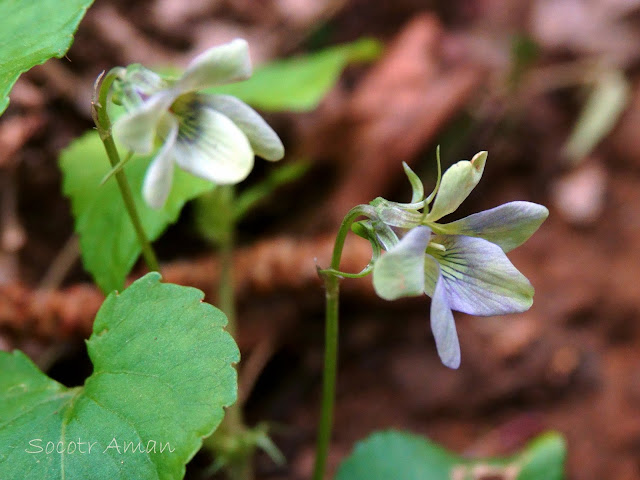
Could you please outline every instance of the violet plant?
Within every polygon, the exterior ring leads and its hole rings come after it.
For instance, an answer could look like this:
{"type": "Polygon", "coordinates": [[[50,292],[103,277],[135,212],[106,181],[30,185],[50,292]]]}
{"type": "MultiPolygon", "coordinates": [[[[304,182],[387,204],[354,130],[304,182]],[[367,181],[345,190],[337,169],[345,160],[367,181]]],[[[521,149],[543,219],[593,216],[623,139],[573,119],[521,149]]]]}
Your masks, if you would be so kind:
{"type": "MultiPolygon", "coordinates": [[[[525,312],[533,303],[534,289],[527,279],[513,266],[505,254],[527,240],[549,215],[546,207],[531,202],[511,202],[448,224],[437,223],[441,218],[455,211],[477,184],[483,172],[487,156],[487,152],[480,152],[469,161],[460,161],[447,170],[431,195],[427,199],[421,198],[422,186],[406,164],[405,168],[414,185],[413,202],[408,205],[396,204],[382,200],[374,202],[377,214],[385,225],[409,230],[400,240],[386,246],[387,253],[376,262],[373,269],[373,280],[376,293],[382,298],[389,300],[426,293],[431,299],[431,327],[442,363],[451,368],[460,366],[460,351],[452,309],[473,315],[486,316],[525,312]]],[[[380,241],[372,236],[371,241],[380,241]]]]}
{"type": "MultiPolygon", "coordinates": [[[[85,175],[87,152],[93,148],[90,137],[79,142],[78,151],[63,160],[66,192],[71,196],[78,231],[86,234],[82,252],[99,251],[99,240],[109,226],[119,234],[132,227],[138,244],[120,238],[103,261],[116,272],[87,266],[108,296],[95,319],[93,334],[86,344],[95,370],[82,387],[68,388],[45,376],[22,352],[0,352],[0,478],[59,480],[65,478],[126,479],[181,479],[186,465],[207,438],[230,479],[252,479],[251,456],[258,446],[277,459],[279,453],[262,425],[250,430],[244,423],[237,395],[235,312],[231,259],[237,220],[267,189],[257,189],[250,200],[236,197],[233,187],[251,172],[255,155],[274,162],[285,154],[279,137],[255,110],[233,96],[202,91],[209,87],[247,78],[252,73],[246,41],[237,40],[208,50],[196,57],[178,79],[166,78],[140,65],[115,68],[97,81],[92,115],[111,167],[99,186],[96,175],[85,175]],[[218,299],[222,311],[201,301],[204,294],[192,288],[160,283],[159,267],[151,242],[178,214],[185,201],[205,194],[202,204],[215,212],[210,237],[220,249],[223,267],[218,299]],[[107,227],[93,228],[100,198],[94,190],[111,188],[113,176],[130,223],[112,225],[114,209],[100,219],[107,227]],[[114,292],[141,251],[150,272],[120,293],[114,292]],[[130,187],[131,172],[144,173],[135,189],[130,187]],[[112,104],[125,108],[113,121],[112,104]],[[116,139],[129,153],[121,159],[116,139]]],[[[549,214],[545,207],[527,202],[514,202],[443,225],[439,220],[456,210],[480,180],[487,156],[483,151],[470,161],[458,162],[440,176],[432,193],[425,198],[422,182],[405,164],[405,170],[414,191],[410,204],[378,199],[350,210],[338,231],[330,267],[319,272],[326,284],[326,338],[322,404],[313,479],[324,479],[332,425],[337,362],[339,279],[363,277],[372,273],[376,293],[387,300],[425,294],[431,297],[431,326],[442,363],[456,369],[461,359],[452,309],[479,316],[525,311],[532,305],[533,288],[504,255],[530,237],[549,214]],[[370,242],[374,253],[368,266],[360,273],[339,272],[344,240],[351,229],[370,242]]],[[[373,436],[344,462],[337,475],[338,480],[368,479],[373,467],[380,478],[465,478],[480,471],[498,472],[520,480],[561,479],[565,447],[557,436],[542,438],[517,458],[474,462],[454,456],[423,440],[400,433],[373,436]],[[415,453],[397,458],[385,453],[398,450],[415,453]]],[[[48,48],[24,51],[0,80],[3,88],[0,108],[6,107],[6,94],[21,71],[67,50],[71,35],[91,1],[75,0],[63,6],[48,0],[35,11],[31,7],[15,17],[17,30],[39,30],[51,15],[60,34],[58,38],[45,30],[38,40],[48,48]]],[[[315,96],[306,95],[298,102],[305,108],[313,104],[315,96]]],[[[349,57],[342,48],[336,65],[343,65],[349,57]]]]}
{"type": "Polygon", "coordinates": [[[487,152],[480,152],[469,161],[461,161],[453,165],[441,176],[439,148],[437,151],[438,177],[434,191],[425,199],[423,183],[405,163],[404,168],[413,190],[411,202],[404,204],[377,198],[367,205],[356,206],[346,215],[337,234],[330,268],[318,270],[326,285],[326,310],[325,357],[322,410],[313,480],[321,480],[324,476],[332,427],[337,364],[339,279],[344,278],[361,278],[373,272],[373,282],[376,293],[385,300],[428,294],[431,298],[431,327],[441,361],[450,368],[459,368],[461,354],[452,309],[475,315],[487,316],[527,311],[532,305],[534,290],[528,280],[511,264],[505,253],[526,241],[539,227],[549,214],[545,206],[527,202],[513,202],[446,224],[437,223],[440,219],[455,211],[480,181],[487,158],[487,152]],[[373,254],[370,262],[359,274],[339,271],[342,251],[347,234],[351,229],[371,243],[373,254]],[[398,238],[398,231],[406,232],[398,238]]]}

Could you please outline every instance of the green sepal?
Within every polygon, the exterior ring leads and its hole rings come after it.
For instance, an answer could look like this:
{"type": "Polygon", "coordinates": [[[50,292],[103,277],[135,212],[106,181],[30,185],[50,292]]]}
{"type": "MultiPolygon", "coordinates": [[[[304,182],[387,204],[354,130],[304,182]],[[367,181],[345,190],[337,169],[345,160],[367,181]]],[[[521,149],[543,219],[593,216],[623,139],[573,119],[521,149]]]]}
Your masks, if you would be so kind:
{"type": "Polygon", "coordinates": [[[370,205],[374,207],[377,217],[388,226],[398,227],[406,229],[412,228],[421,224],[424,218],[423,214],[415,210],[393,202],[391,202],[381,197],[379,197],[370,202],[370,205]]]}
{"type": "Polygon", "coordinates": [[[405,173],[412,187],[412,196],[411,203],[416,203],[422,201],[424,197],[424,187],[422,182],[418,176],[410,167],[405,161],[402,164],[405,173]]]}

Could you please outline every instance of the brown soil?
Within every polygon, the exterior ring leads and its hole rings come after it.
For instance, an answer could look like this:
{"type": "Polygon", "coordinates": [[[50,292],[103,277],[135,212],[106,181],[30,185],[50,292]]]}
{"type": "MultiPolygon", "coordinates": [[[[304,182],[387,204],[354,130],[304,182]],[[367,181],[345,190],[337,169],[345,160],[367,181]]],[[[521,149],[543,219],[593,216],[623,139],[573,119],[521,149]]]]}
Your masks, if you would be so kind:
{"type": "MultiPolygon", "coordinates": [[[[403,0],[391,2],[289,0],[204,2],[181,0],[97,0],[82,23],[68,57],[35,68],[20,78],[0,125],[2,205],[0,263],[0,349],[21,348],[65,383],[79,383],[90,370],[82,342],[101,298],[77,261],[54,292],[41,292],[39,284],[73,231],[69,205],[61,193],[57,154],[69,141],[91,127],[89,102],[93,80],[102,69],[130,62],[184,64],[193,53],[237,36],[248,37],[256,63],[372,34],[389,45],[382,58],[373,65],[350,67],[318,109],[306,114],[280,113],[266,116],[285,141],[290,156],[312,159],[312,171],[295,184],[280,189],[241,225],[238,259],[240,345],[249,366],[254,354],[257,380],[246,403],[249,422],[273,421],[274,438],[290,462],[277,468],[262,454],[256,460],[258,479],[308,479],[312,466],[322,364],[323,330],[323,290],[314,273],[314,257],[325,266],[337,223],[350,207],[378,196],[405,201],[409,193],[400,162],[406,161],[431,184],[437,143],[447,164],[485,149],[490,153],[483,181],[461,209],[463,215],[518,199],[546,204],[552,213],[536,235],[509,256],[537,289],[533,308],[524,314],[492,318],[456,316],[462,351],[462,367],[454,372],[440,365],[428,326],[428,298],[389,303],[375,298],[369,279],[343,281],[339,380],[335,435],[330,457],[332,472],[358,441],[377,429],[400,428],[423,434],[458,452],[476,456],[511,453],[536,434],[552,428],[565,434],[568,444],[568,478],[579,480],[630,480],[640,478],[640,148],[637,132],[640,101],[636,56],[616,35],[638,36],[637,8],[613,15],[605,0],[593,1],[593,12],[574,0],[567,8],[584,9],[581,25],[554,30],[553,15],[542,0],[507,2],[458,0],[449,4],[403,0]],[[615,129],[585,157],[569,163],[562,150],[584,102],[580,61],[594,59],[625,74],[633,94],[615,129]],[[538,57],[519,71],[510,57],[514,37],[527,35],[538,41],[538,57]],[[574,72],[562,81],[563,68],[574,72]],[[596,46],[588,36],[603,38],[596,46]]],[[[187,213],[157,244],[170,280],[205,288],[218,269],[205,243],[197,238],[187,213]]],[[[366,262],[367,251],[356,244],[350,246],[354,268],[366,262]]],[[[188,478],[197,478],[208,459],[198,455],[188,470],[188,478]]],[[[247,182],[256,182],[270,166],[259,165],[247,182]]]]}

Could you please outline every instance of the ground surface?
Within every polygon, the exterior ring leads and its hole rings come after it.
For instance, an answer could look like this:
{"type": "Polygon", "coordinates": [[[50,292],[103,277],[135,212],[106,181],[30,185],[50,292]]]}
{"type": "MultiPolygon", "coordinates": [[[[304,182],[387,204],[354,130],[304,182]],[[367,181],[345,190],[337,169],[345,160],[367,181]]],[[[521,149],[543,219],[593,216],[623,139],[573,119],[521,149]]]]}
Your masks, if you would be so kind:
{"type": "MultiPolygon", "coordinates": [[[[457,317],[462,349],[462,368],[452,372],[439,364],[428,326],[428,298],[389,303],[376,299],[368,279],[344,281],[336,432],[330,458],[332,470],[358,440],[378,429],[401,428],[423,434],[458,452],[488,456],[511,452],[537,433],[550,428],[562,432],[568,440],[568,479],[640,479],[640,136],[640,92],[637,81],[638,2],[566,1],[560,12],[548,1],[490,1],[421,2],[408,0],[390,2],[286,0],[209,2],[170,0],[131,2],[97,0],[82,24],[67,58],[35,68],[20,80],[0,124],[2,195],[2,249],[0,253],[0,348],[22,348],[64,382],[80,383],[89,370],[82,343],[101,298],[78,263],[63,269],[64,280],[52,282],[56,290],[43,294],[42,281],[73,231],[69,205],[60,192],[57,154],[70,140],[90,127],[89,103],[92,81],[102,69],[131,62],[184,64],[195,52],[238,36],[248,37],[256,63],[366,36],[376,36],[388,46],[382,58],[372,65],[351,67],[315,112],[268,115],[293,158],[309,158],[314,165],[305,177],[278,191],[241,225],[237,264],[241,350],[257,380],[246,403],[248,420],[275,422],[275,438],[289,460],[288,467],[275,467],[264,457],[256,459],[259,479],[307,479],[312,465],[322,359],[323,293],[314,271],[314,256],[325,266],[337,224],[350,207],[381,195],[404,202],[409,197],[399,162],[408,161],[429,183],[433,178],[435,145],[440,143],[448,164],[485,148],[490,154],[483,181],[462,208],[463,215],[518,199],[548,204],[552,215],[536,235],[509,256],[536,288],[535,304],[528,313],[498,318],[457,317]],[[570,163],[562,150],[585,102],[585,82],[599,69],[623,72],[631,92],[615,128],[594,148],[570,163]],[[536,42],[537,55],[527,64],[524,37],[536,42]]],[[[187,212],[157,245],[169,279],[211,291],[217,268],[206,243],[196,237],[187,212]]],[[[367,250],[352,244],[351,268],[366,264],[367,250]]],[[[197,457],[188,475],[195,479],[206,459],[197,457]]],[[[268,168],[261,165],[248,181],[256,182],[268,168]]]]}

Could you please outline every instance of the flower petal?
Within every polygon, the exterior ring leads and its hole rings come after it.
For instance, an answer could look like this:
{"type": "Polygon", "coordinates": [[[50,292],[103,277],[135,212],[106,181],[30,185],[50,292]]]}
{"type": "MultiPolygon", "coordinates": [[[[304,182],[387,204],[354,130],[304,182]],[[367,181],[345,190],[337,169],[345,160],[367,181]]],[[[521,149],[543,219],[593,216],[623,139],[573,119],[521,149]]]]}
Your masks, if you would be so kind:
{"type": "Polygon", "coordinates": [[[171,90],[166,90],[153,95],[141,105],[130,112],[123,115],[115,122],[112,128],[115,137],[130,150],[143,155],[149,154],[153,149],[158,126],[163,117],[168,115],[168,110],[175,98],[175,93],[171,90]]]}
{"type": "Polygon", "coordinates": [[[418,226],[407,233],[395,246],[375,262],[373,273],[373,284],[376,292],[382,299],[393,300],[402,297],[422,295],[424,288],[424,261],[425,251],[431,235],[431,230],[424,226],[418,226]]]}
{"type": "Polygon", "coordinates": [[[166,137],[163,145],[156,156],[151,163],[146,172],[143,184],[143,196],[147,204],[156,209],[162,208],[165,204],[171,190],[174,168],[174,164],[172,152],[177,138],[178,129],[177,122],[174,121],[166,137]]]}
{"type": "Polygon", "coordinates": [[[187,116],[179,117],[180,123],[177,142],[174,150],[175,160],[181,168],[197,176],[219,184],[235,184],[245,179],[252,169],[254,162],[254,156],[246,136],[242,132],[231,120],[222,114],[206,107],[194,110],[187,116]]]}
{"type": "Polygon", "coordinates": [[[548,216],[549,212],[547,208],[541,205],[529,202],[515,201],[481,212],[474,214],[457,221],[445,225],[433,224],[432,229],[437,233],[463,235],[482,238],[500,246],[506,253],[522,244],[535,232],[548,216]]]}
{"type": "Polygon", "coordinates": [[[513,266],[500,247],[484,239],[457,235],[436,235],[431,240],[445,247],[445,252],[430,248],[426,252],[438,261],[442,275],[438,278],[434,269],[425,261],[425,291],[428,295],[433,296],[439,278],[441,278],[445,288],[450,308],[473,315],[487,316],[526,311],[532,306],[534,290],[529,281],[513,266]]]}
{"type": "MultiPolygon", "coordinates": [[[[439,356],[444,365],[455,370],[459,367],[461,358],[460,347],[455,324],[453,314],[449,306],[443,277],[438,274],[431,303],[430,322],[436,345],[439,356]]],[[[425,260],[425,264],[430,264],[430,269],[435,269],[439,272],[439,267],[436,261],[432,258],[427,256],[425,260]]]]}
{"type": "Polygon", "coordinates": [[[255,154],[269,161],[276,161],[282,159],[284,155],[284,148],[282,143],[278,136],[275,132],[258,113],[246,104],[238,99],[234,97],[226,95],[203,95],[205,103],[214,109],[222,113],[233,121],[247,137],[255,154]]]}
{"type": "Polygon", "coordinates": [[[448,168],[442,177],[440,186],[431,210],[426,219],[427,221],[434,222],[448,214],[454,212],[467,197],[478,183],[482,176],[486,161],[487,156],[487,152],[483,151],[475,155],[471,161],[460,161],[448,168]]]}
{"type": "Polygon", "coordinates": [[[240,39],[235,39],[228,43],[211,48],[196,57],[191,61],[183,75],[176,84],[176,88],[182,93],[200,90],[214,86],[246,79],[251,76],[252,70],[247,41],[240,39]]]}

